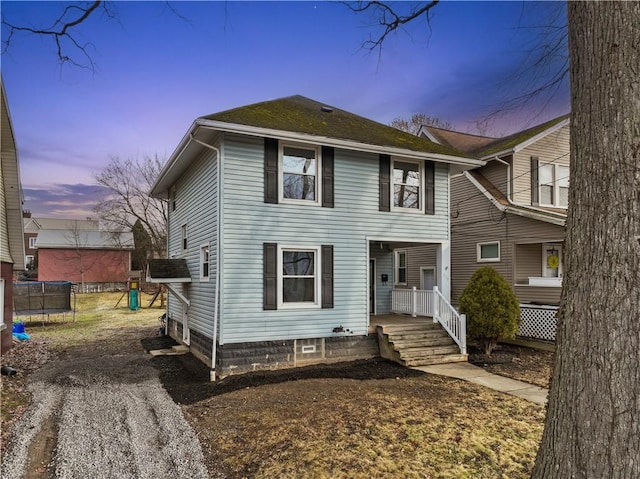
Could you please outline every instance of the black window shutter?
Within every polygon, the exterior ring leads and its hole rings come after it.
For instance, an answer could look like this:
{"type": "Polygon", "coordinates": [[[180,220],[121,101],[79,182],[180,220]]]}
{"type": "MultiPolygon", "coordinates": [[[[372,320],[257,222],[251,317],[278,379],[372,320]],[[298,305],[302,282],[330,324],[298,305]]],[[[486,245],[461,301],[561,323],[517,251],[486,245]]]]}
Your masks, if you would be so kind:
{"type": "Polygon", "coordinates": [[[332,147],[322,146],[322,207],[334,208],[334,148],[332,147]]]}
{"type": "Polygon", "coordinates": [[[390,202],[391,194],[390,190],[391,170],[391,161],[389,155],[379,154],[379,211],[390,211],[390,202]]]}
{"type": "Polygon", "coordinates": [[[264,140],[264,203],[278,203],[278,139],[266,138],[264,140]]]}
{"type": "Polygon", "coordinates": [[[334,308],[334,296],[333,292],[334,286],[334,274],[333,269],[334,265],[333,254],[333,245],[322,245],[321,250],[322,271],[321,294],[321,308],[334,308]]]}
{"type": "Polygon", "coordinates": [[[531,199],[532,205],[537,205],[539,202],[538,192],[539,170],[539,164],[538,157],[533,157],[532,155],[531,160],[531,199]]]}
{"type": "Polygon", "coordinates": [[[277,243],[263,243],[263,310],[277,310],[277,243]]]}
{"type": "Polygon", "coordinates": [[[434,215],[435,213],[435,162],[426,159],[425,164],[425,192],[424,196],[425,206],[425,214],[434,215]]]}

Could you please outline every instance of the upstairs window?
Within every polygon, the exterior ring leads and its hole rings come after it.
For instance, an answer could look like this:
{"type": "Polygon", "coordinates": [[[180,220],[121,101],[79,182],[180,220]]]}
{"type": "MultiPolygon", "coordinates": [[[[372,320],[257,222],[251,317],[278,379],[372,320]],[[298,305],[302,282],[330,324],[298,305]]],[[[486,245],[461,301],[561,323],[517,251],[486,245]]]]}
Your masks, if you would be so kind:
{"type": "Polygon", "coordinates": [[[281,175],[281,189],[282,199],[300,202],[318,203],[319,193],[319,163],[320,157],[318,148],[314,147],[302,146],[283,144],[280,151],[281,175]]]}
{"type": "Polygon", "coordinates": [[[182,247],[183,250],[187,250],[188,242],[187,230],[187,226],[188,225],[184,224],[181,229],[182,247]]]}
{"type": "Polygon", "coordinates": [[[569,168],[565,166],[553,164],[544,164],[539,167],[539,204],[545,206],[551,206],[565,208],[568,206],[569,172],[569,168]]]}
{"type": "Polygon", "coordinates": [[[421,201],[422,169],[419,163],[404,161],[393,161],[393,208],[404,208],[418,210],[422,210],[421,201]]]}
{"type": "Polygon", "coordinates": [[[35,249],[36,246],[35,245],[37,237],[29,237],[29,249],[35,249]]]}

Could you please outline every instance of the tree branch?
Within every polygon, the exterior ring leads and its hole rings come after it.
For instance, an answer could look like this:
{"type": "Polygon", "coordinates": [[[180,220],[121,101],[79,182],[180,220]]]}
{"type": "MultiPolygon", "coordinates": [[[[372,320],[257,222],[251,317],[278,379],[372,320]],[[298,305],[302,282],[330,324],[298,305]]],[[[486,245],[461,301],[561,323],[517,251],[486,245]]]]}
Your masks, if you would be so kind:
{"type": "Polygon", "coordinates": [[[432,0],[432,1],[415,6],[406,14],[402,14],[392,8],[390,4],[379,1],[357,2],[355,6],[351,3],[344,3],[348,8],[355,13],[361,13],[369,10],[377,19],[378,23],[383,29],[381,34],[364,42],[363,47],[370,50],[381,49],[382,45],[388,36],[410,22],[424,15],[426,20],[427,25],[430,25],[430,12],[432,8],[439,3],[439,0],[432,0]]]}

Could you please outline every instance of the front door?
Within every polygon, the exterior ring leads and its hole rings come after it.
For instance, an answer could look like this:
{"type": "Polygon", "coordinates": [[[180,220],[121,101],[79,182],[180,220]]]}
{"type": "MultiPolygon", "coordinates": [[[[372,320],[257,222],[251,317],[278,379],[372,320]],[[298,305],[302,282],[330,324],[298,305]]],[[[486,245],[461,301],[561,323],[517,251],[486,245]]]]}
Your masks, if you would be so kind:
{"type": "Polygon", "coordinates": [[[427,290],[431,291],[436,284],[435,275],[435,267],[421,267],[421,290],[427,290]]]}
{"type": "Polygon", "coordinates": [[[370,314],[376,315],[376,268],[375,259],[370,259],[369,264],[369,302],[370,314]]]}

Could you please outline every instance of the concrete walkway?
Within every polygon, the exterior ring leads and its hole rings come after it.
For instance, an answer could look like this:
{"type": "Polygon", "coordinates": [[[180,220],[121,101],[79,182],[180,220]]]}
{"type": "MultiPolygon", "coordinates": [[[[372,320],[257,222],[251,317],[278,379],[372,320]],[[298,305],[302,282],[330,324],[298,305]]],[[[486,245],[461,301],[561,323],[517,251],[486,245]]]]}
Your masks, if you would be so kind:
{"type": "Polygon", "coordinates": [[[516,380],[493,374],[479,367],[466,362],[452,363],[415,367],[415,369],[432,374],[451,377],[463,380],[522,398],[538,404],[546,405],[548,390],[540,387],[516,380]]]}

